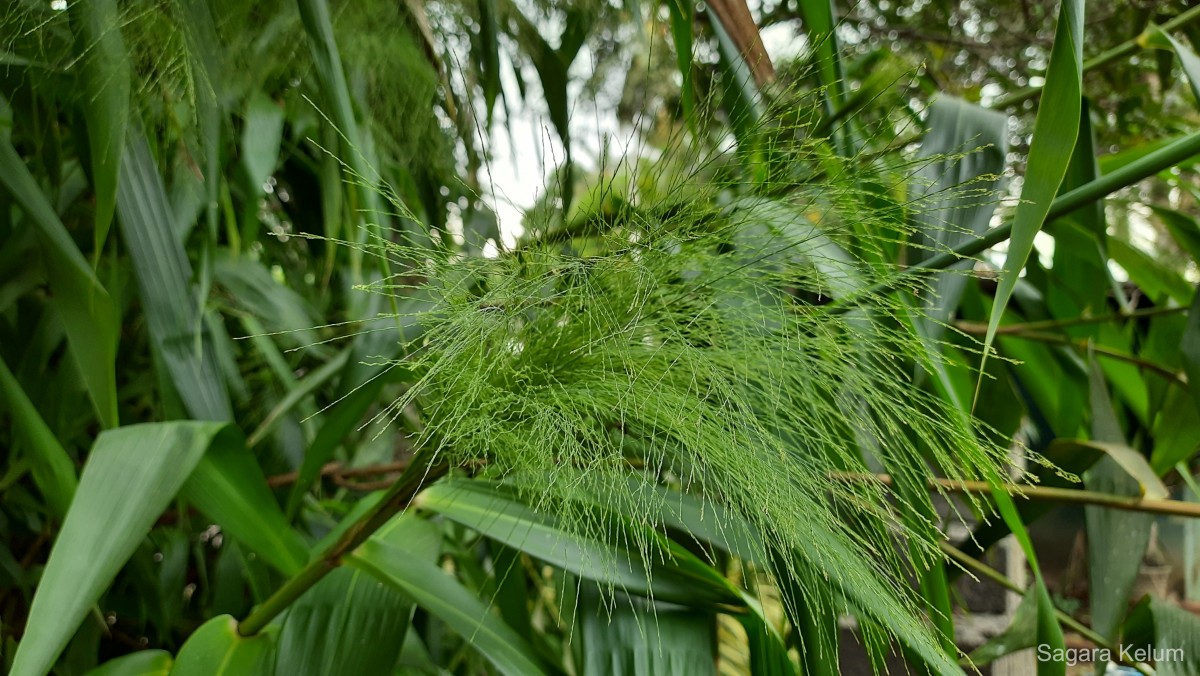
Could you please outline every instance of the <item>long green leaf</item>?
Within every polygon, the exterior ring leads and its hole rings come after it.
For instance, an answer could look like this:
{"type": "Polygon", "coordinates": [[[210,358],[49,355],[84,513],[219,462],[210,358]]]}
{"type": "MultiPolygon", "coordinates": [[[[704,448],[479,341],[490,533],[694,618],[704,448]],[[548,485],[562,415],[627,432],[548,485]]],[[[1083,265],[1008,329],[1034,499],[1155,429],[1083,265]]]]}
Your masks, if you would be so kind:
{"type": "Polygon", "coordinates": [[[170,676],[266,676],[270,674],[275,645],[274,632],[263,632],[251,637],[244,637],[238,634],[236,620],[227,614],[211,619],[194,632],[182,646],[170,672],[170,676]]]}
{"type": "Polygon", "coordinates": [[[741,600],[722,578],[720,583],[678,561],[661,559],[669,554],[664,551],[657,556],[646,557],[610,543],[565,529],[551,516],[533,510],[497,486],[479,481],[442,481],[422,492],[414,503],[421,508],[437,512],[516,549],[576,574],[626,592],[687,605],[740,604],[741,600]]]}
{"type": "Polygon", "coordinates": [[[1079,131],[1082,89],[1082,54],[1084,3],[1080,0],[1062,0],[1044,88],[1035,123],[1019,205],[1014,216],[1008,252],[993,304],[984,343],[985,360],[1018,278],[1033,248],[1035,235],[1039,232],[1065,175],[1079,131]]]}
{"type": "Polygon", "coordinates": [[[40,676],[47,673],[90,608],[98,599],[177,493],[193,469],[227,426],[209,422],[173,422],[128,426],[101,433],[87,460],[75,495],[49,557],[30,609],[24,640],[19,645],[12,671],[13,676],[40,676]]]}
{"type": "Polygon", "coordinates": [[[75,468],[69,456],[28,397],[4,361],[0,358],[0,403],[10,412],[17,437],[25,447],[34,481],[46,499],[52,513],[60,517],[66,514],[77,485],[75,468]]]}
{"type": "Polygon", "coordinates": [[[238,434],[236,442],[215,445],[196,466],[184,487],[183,495],[206,515],[267,563],[286,575],[293,575],[303,567],[308,558],[307,547],[297,532],[291,528],[269,489],[261,468],[238,434]]]}
{"type": "Polygon", "coordinates": [[[129,117],[129,106],[131,69],[128,55],[121,32],[123,17],[116,0],[91,0],[69,4],[69,11],[74,28],[76,52],[80,58],[82,82],[79,105],[86,120],[92,179],[96,197],[94,236],[94,255],[98,258],[102,252],[114,214],[118,187],[120,159],[124,150],[126,129],[129,117]]]}
{"type": "Polygon", "coordinates": [[[521,676],[548,673],[552,670],[541,659],[527,641],[490,610],[486,604],[432,562],[437,553],[436,546],[431,551],[430,543],[437,543],[436,527],[411,514],[402,514],[394,519],[354,552],[347,561],[349,565],[363,569],[402,592],[465,639],[502,673],[512,676],[521,676]]]}
{"type": "Polygon", "coordinates": [[[165,364],[175,388],[192,418],[207,420],[233,420],[232,409],[220,372],[211,337],[206,330],[195,293],[191,287],[192,269],[183,246],[176,237],[173,217],[162,181],[144,136],[133,131],[121,165],[118,198],[121,232],[131,257],[149,330],[154,346],[165,364]]]}
{"type": "Polygon", "coordinates": [[[390,586],[361,570],[342,568],[332,572],[290,606],[278,639],[279,650],[274,669],[277,676],[357,676],[361,674],[388,674],[394,671],[413,610],[412,600],[390,586]]]}
{"type": "Polygon", "coordinates": [[[683,676],[716,674],[714,616],[678,606],[650,602],[618,593],[611,596],[593,583],[581,582],[579,586],[578,611],[575,625],[580,645],[583,676],[683,676]]]}
{"type": "Polygon", "coordinates": [[[115,364],[119,332],[116,306],[77,247],[49,201],[9,141],[0,142],[0,184],[6,188],[31,221],[37,234],[47,278],[53,295],[52,304],[59,313],[67,333],[72,355],[85,383],[102,425],[111,428],[118,424],[115,364]]]}
{"type": "MultiPolygon", "coordinates": [[[[1115,639],[1123,617],[1149,541],[1153,516],[1148,514],[1113,510],[1089,506],[1086,511],[1088,555],[1091,597],[1092,629],[1106,638],[1115,639]]],[[[1144,480],[1146,473],[1161,487],[1161,483],[1141,454],[1125,447],[1126,462],[1112,454],[1100,461],[1083,475],[1085,486],[1090,490],[1106,493],[1132,495],[1148,492],[1144,480]],[[1133,472],[1127,467],[1130,458],[1135,458],[1133,472]]],[[[1090,393],[1092,416],[1092,439],[1124,448],[1125,438],[1118,423],[1102,372],[1093,359],[1090,370],[1090,393]]],[[[1159,497],[1167,497],[1164,487],[1159,497]]]]}

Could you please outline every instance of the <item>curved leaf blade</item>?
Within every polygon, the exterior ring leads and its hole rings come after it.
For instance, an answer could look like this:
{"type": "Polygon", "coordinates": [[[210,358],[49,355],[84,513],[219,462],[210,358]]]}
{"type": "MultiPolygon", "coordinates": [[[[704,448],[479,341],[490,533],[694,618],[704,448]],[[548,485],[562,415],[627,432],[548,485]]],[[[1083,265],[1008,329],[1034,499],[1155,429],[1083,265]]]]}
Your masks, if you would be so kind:
{"type": "Polygon", "coordinates": [[[150,530],[159,514],[165,509],[216,437],[228,428],[223,424],[206,422],[172,422],[128,426],[101,433],[89,457],[76,492],[50,556],[31,605],[24,640],[19,644],[12,671],[13,676],[39,676],[48,672],[86,614],[150,530]]]}

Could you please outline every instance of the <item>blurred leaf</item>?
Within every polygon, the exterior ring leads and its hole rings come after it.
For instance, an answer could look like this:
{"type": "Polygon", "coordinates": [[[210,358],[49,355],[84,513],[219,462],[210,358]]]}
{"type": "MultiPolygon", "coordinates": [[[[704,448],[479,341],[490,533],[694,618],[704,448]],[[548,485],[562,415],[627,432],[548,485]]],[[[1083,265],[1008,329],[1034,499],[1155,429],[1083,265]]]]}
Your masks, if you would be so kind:
{"type": "Polygon", "coordinates": [[[1187,314],[1187,324],[1180,345],[1179,349],[1184,369],[1187,375],[1191,393],[1196,403],[1198,409],[1200,409],[1200,289],[1198,289],[1193,298],[1187,314]]]}
{"type": "Polygon", "coordinates": [[[1129,654],[1145,661],[1158,654],[1154,672],[1156,676],[1193,676],[1200,672],[1200,619],[1195,615],[1164,600],[1146,595],[1129,614],[1123,627],[1122,640],[1129,654]]]}
{"type": "MultiPolygon", "coordinates": [[[[1097,633],[1111,640],[1116,638],[1150,538],[1153,515],[1089,506],[1085,510],[1086,519],[1092,626],[1097,633]]],[[[1084,474],[1084,484],[1088,490],[1119,495],[1147,495],[1149,491],[1142,482],[1152,478],[1161,489],[1161,498],[1167,497],[1166,490],[1140,454],[1127,447],[1108,393],[1103,374],[1093,358],[1090,367],[1090,400],[1092,416],[1092,439],[1121,449],[1119,454],[1109,453],[1084,474]]]]}
{"type": "Polygon", "coordinates": [[[576,626],[579,636],[583,676],[686,676],[716,673],[715,616],[683,607],[651,602],[617,592],[611,595],[591,582],[580,582],[576,626]]]}
{"type": "Polygon", "coordinates": [[[1188,79],[1197,103],[1200,103],[1200,58],[1194,52],[1157,26],[1152,25],[1148,32],[1139,37],[1139,42],[1147,46],[1174,51],[1179,60],[1181,67],[1188,79]]]}
{"type": "MultiPolygon", "coordinates": [[[[925,133],[918,156],[922,162],[913,191],[923,206],[916,216],[918,227],[916,239],[921,248],[911,250],[915,263],[939,251],[949,250],[980,236],[988,229],[996,206],[992,193],[998,188],[1007,162],[1008,142],[1007,116],[943,94],[931,105],[925,133]]],[[[930,340],[937,340],[943,330],[942,325],[957,307],[968,280],[967,275],[941,273],[925,304],[930,313],[925,325],[930,340]]],[[[950,270],[970,268],[974,262],[968,259],[951,266],[950,270]]]]}
{"type": "Polygon", "coordinates": [[[172,422],[128,426],[101,433],[89,455],[75,495],[49,557],[31,606],[24,636],[16,655],[12,671],[13,676],[46,674],[90,608],[96,602],[143,539],[205,453],[227,426],[208,422],[172,422]]]}
{"type": "Polygon", "coordinates": [[[188,412],[193,418],[207,420],[233,420],[232,409],[209,333],[202,320],[200,303],[191,287],[192,269],[183,246],[174,235],[173,218],[162,181],[143,135],[131,132],[129,144],[122,164],[118,204],[122,234],[131,258],[151,338],[188,412]]]}
{"type": "Polygon", "coordinates": [[[756,88],[762,88],[775,80],[775,71],[769,53],[765,50],[760,33],[746,0],[705,0],[708,15],[713,26],[719,25],[733,48],[730,63],[735,68],[739,70],[745,68],[752,76],[756,88]]]}
{"type": "Polygon", "coordinates": [[[167,676],[173,664],[172,654],[162,650],[143,650],[110,660],[88,672],[85,676],[167,676]]]}
{"type": "MultiPolygon", "coordinates": [[[[999,512],[1024,553],[1034,579],[1033,585],[1029,592],[1035,596],[1036,614],[1036,641],[1039,646],[1044,646],[1052,652],[1065,650],[1065,640],[1031,540],[1011,497],[1002,489],[993,488],[991,492],[999,512]]],[[[1066,676],[1066,664],[1051,660],[1038,661],[1037,676],[1066,676]]]]}
{"type": "Polygon", "coordinates": [[[262,633],[252,637],[244,637],[238,634],[236,619],[224,614],[209,620],[191,634],[180,650],[169,676],[265,676],[271,673],[271,662],[274,655],[275,642],[273,633],[262,633]]]}
{"type": "Polygon", "coordinates": [[[256,91],[249,97],[245,114],[241,143],[241,159],[249,180],[249,186],[259,194],[278,163],[284,123],[284,110],[279,104],[260,91],[256,91]]]}
{"type": "Polygon", "coordinates": [[[352,676],[393,673],[412,614],[412,601],[389,586],[361,570],[341,568],[331,572],[290,606],[278,639],[279,650],[274,672],[279,676],[352,676]]]}
{"type": "Polygon", "coordinates": [[[480,72],[480,79],[483,90],[488,124],[490,129],[497,97],[502,94],[498,12],[495,0],[478,0],[478,9],[480,20],[478,40],[478,53],[476,59],[480,72]]]}
{"type": "Polygon", "coordinates": [[[52,514],[61,518],[66,514],[78,482],[74,465],[70,457],[49,428],[4,361],[0,358],[0,403],[10,412],[16,436],[27,450],[23,457],[28,458],[34,482],[45,498],[52,514]]]}
{"type": "Polygon", "coordinates": [[[46,275],[52,294],[52,305],[60,315],[69,340],[72,355],[86,385],[101,424],[108,429],[118,424],[115,364],[119,332],[117,308],[77,247],[35,179],[9,142],[0,142],[0,181],[31,221],[37,234],[46,275]]]}
{"type": "Polygon", "coordinates": [[[842,105],[844,98],[844,85],[839,58],[839,49],[835,32],[835,12],[832,0],[800,0],[798,5],[807,33],[807,39],[813,50],[817,68],[827,104],[827,110],[830,115],[842,105]]]}
{"type": "Polygon", "coordinates": [[[266,478],[250,450],[242,442],[239,433],[235,443],[215,444],[196,466],[184,487],[183,495],[228,534],[238,539],[264,561],[286,575],[293,575],[301,569],[308,559],[307,547],[297,532],[290,527],[268,487],[266,478]]]}
{"type": "Polygon", "coordinates": [[[1010,623],[1005,630],[971,652],[969,656],[972,663],[977,667],[986,665],[1001,657],[1033,647],[1037,645],[1038,611],[1038,596],[1032,588],[1024,596],[1014,612],[1010,623]]]}
{"type": "Polygon", "coordinates": [[[319,340],[313,327],[321,323],[318,314],[304,298],[292,288],[276,280],[262,263],[244,256],[233,256],[221,251],[214,257],[213,266],[214,280],[227,291],[232,304],[259,319],[270,332],[282,334],[275,337],[289,346],[307,346],[316,344],[319,340]]]}
{"type": "Polygon", "coordinates": [[[1168,231],[1182,249],[1188,252],[1196,262],[1200,264],[1200,221],[1190,215],[1177,210],[1155,205],[1149,205],[1152,211],[1166,227],[1168,231]]]}
{"type": "Polygon", "coordinates": [[[1137,284],[1141,291],[1158,305],[1166,304],[1169,299],[1182,305],[1191,302],[1194,290],[1192,286],[1183,276],[1160,261],[1120,239],[1109,238],[1108,245],[1111,258],[1127,272],[1131,280],[1137,284]]]}
{"type": "Polygon", "coordinates": [[[94,256],[98,259],[102,252],[115,210],[121,156],[124,150],[127,122],[129,118],[130,62],[120,29],[124,19],[116,0],[90,0],[70,4],[68,8],[74,28],[76,52],[81,60],[81,87],[79,104],[87,126],[91,173],[96,199],[94,237],[94,256]]]}
{"type": "Polygon", "coordinates": [[[695,110],[695,88],[693,80],[694,18],[695,4],[686,0],[665,0],[669,11],[672,37],[674,44],[677,66],[681,75],[681,88],[680,92],[682,111],[687,124],[694,130],[696,125],[695,110]]]}
{"type": "Polygon", "coordinates": [[[517,676],[550,673],[550,669],[527,642],[501,619],[492,613],[488,605],[433,563],[438,554],[440,538],[434,525],[408,512],[396,517],[356,550],[346,561],[349,565],[363,569],[402,592],[457,633],[484,656],[503,674],[517,676]]]}
{"type": "Polygon", "coordinates": [[[1081,106],[1083,25],[1084,5],[1081,0],[1062,0],[1044,86],[1034,127],[1021,194],[1021,201],[1016,208],[1004,267],[999,280],[984,342],[984,358],[985,362],[1021,271],[1033,249],[1034,238],[1040,230],[1066,172],[1079,132],[1081,106]]]}
{"type": "MultiPolygon", "coordinates": [[[[1085,312],[1098,313],[1105,309],[1109,292],[1124,306],[1124,293],[1111,277],[1107,264],[1107,227],[1103,200],[1095,200],[1055,220],[1052,225],[1055,241],[1052,265],[1053,273],[1043,286],[1048,308],[1055,317],[1079,316],[1085,312]]],[[[1090,102],[1085,98],[1082,102],[1078,138],[1059,192],[1064,193],[1096,181],[1099,176],[1090,102]]]]}
{"type": "Polygon", "coordinates": [[[1136,479],[1141,496],[1152,499],[1166,499],[1169,495],[1165,486],[1144,456],[1136,450],[1124,444],[1103,442],[1091,440],[1070,440],[1060,439],[1052,443],[1051,448],[1056,449],[1071,446],[1081,447],[1101,452],[1111,459],[1129,476],[1136,479]]]}

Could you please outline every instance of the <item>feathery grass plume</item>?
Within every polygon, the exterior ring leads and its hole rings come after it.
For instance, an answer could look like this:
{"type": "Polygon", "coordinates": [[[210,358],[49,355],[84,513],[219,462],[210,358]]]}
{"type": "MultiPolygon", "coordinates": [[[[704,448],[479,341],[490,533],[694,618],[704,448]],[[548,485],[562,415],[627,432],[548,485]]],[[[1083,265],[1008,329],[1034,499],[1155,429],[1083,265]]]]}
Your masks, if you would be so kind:
{"type": "MultiPolygon", "coordinates": [[[[876,250],[903,234],[912,208],[862,187],[866,170],[825,156],[825,178],[805,185],[779,171],[773,184],[745,185],[736,170],[709,171],[721,157],[703,158],[675,181],[687,198],[680,201],[648,188],[671,157],[626,163],[633,175],[602,178],[593,190],[597,222],[566,243],[551,229],[531,228],[539,236],[495,258],[462,257],[377,241],[373,252],[389,258],[397,275],[364,288],[403,299],[418,294],[436,299],[432,308],[412,316],[425,330],[397,362],[415,374],[415,384],[379,416],[387,418],[416,405],[426,426],[420,443],[454,466],[475,467],[480,475],[502,479],[569,528],[610,536],[608,514],[638,515],[642,526],[663,531],[661,494],[640,490],[630,476],[696,493],[747,524],[769,558],[760,564],[780,580],[788,604],[828,603],[861,612],[928,657],[937,652],[903,579],[913,565],[893,544],[900,523],[921,513],[903,501],[888,501],[878,485],[839,482],[833,473],[883,470],[923,486],[931,467],[951,478],[996,477],[1005,463],[1002,449],[989,445],[938,398],[911,386],[912,365],[930,368],[930,354],[910,325],[912,309],[885,295],[862,296],[849,314],[823,307],[831,299],[850,297],[889,277],[890,269],[873,263],[876,250]]],[[[820,155],[822,141],[771,129],[776,155],[792,158],[820,155]]],[[[647,556],[656,555],[646,533],[635,528],[622,535],[647,556]]],[[[931,559],[937,543],[908,534],[931,559]]]]}

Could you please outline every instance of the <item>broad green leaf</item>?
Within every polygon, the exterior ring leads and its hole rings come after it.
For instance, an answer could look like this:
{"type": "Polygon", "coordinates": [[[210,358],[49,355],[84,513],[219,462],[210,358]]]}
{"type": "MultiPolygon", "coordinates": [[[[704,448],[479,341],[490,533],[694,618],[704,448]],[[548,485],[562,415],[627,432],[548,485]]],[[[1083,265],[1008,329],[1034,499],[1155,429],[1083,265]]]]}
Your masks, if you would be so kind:
{"type": "Polygon", "coordinates": [[[120,168],[121,178],[117,204],[122,235],[131,258],[151,338],[187,411],[193,418],[207,420],[233,420],[232,409],[209,333],[202,320],[200,303],[191,287],[192,269],[183,246],[176,237],[172,214],[161,178],[144,136],[133,131],[120,168]]]}
{"type": "Polygon", "coordinates": [[[143,650],[110,660],[88,672],[85,676],[167,676],[173,664],[172,654],[162,650],[143,650]]]}
{"type": "Polygon", "coordinates": [[[270,565],[286,575],[293,575],[303,567],[308,558],[307,547],[297,532],[290,527],[268,486],[261,468],[251,452],[242,441],[239,433],[235,442],[215,445],[196,466],[184,487],[183,495],[202,512],[270,565]]]}
{"type": "Polygon", "coordinates": [[[73,358],[83,378],[102,425],[107,428],[118,425],[115,363],[119,333],[117,308],[77,247],[46,196],[10,142],[0,142],[0,185],[4,186],[34,226],[52,295],[52,305],[59,313],[66,331],[73,358]]]}
{"type": "Polygon", "coordinates": [[[66,514],[77,485],[76,471],[72,460],[41,416],[4,361],[0,358],[0,402],[10,413],[16,435],[26,449],[23,457],[28,458],[33,479],[47,501],[51,512],[56,516],[61,517],[66,514]]]}
{"type": "MultiPolygon", "coordinates": [[[[1116,639],[1149,540],[1153,515],[1088,506],[1085,511],[1087,529],[1088,567],[1090,579],[1092,628],[1107,639],[1116,639]]],[[[1092,416],[1092,439],[1121,450],[1116,454],[1111,452],[1084,474],[1084,485],[1089,490],[1116,495],[1135,495],[1146,490],[1143,481],[1152,479],[1159,487],[1163,486],[1139,452],[1127,447],[1107,390],[1103,374],[1093,359],[1090,370],[1090,400],[1092,416]]],[[[1162,487],[1161,497],[1166,497],[1166,487],[1162,487]]]]}
{"type": "Polygon", "coordinates": [[[19,645],[12,672],[14,676],[46,674],[90,608],[96,602],[185,482],[186,478],[227,426],[209,422],[173,422],[126,426],[100,434],[81,474],[79,486],[51,552],[31,606],[23,642],[19,645]]]}
{"type": "Polygon", "coordinates": [[[408,597],[364,571],[350,568],[338,568],[325,577],[290,606],[279,635],[275,672],[276,676],[357,676],[361,674],[386,674],[394,671],[414,607],[408,597]]]}
{"type": "Polygon", "coordinates": [[[1034,239],[1041,228],[1064,177],[1079,133],[1082,87],[1082,54],[1084,3],[1080,0],[1062,0],[1044,87],[1035,122],[1021,194],[1021,200],[1016,209],[1004,267],[999,280],[984,342],[984,358],[985,362],[1021,271],[1033,249],[1034,239]]]}
{"type": "Polygon", "coordinates": [[[724,603],[740,605],[740,599],[723,579],[719,582],[678,560],[668,558],[665,550],[654,556],[646,556],[595,538],[573,532],[562,527],[552,515],[536,512],[497,486],[479,481],[443,481],[424,490],[413,503],[420,508],[434,511],[514,548],[583,577],[629,593],[682,604],[706,606],[724,603]]]}
{"type": "MultiPolygon", "coordinates": [[[[1007,162],[1008,140],[1006,116],[948,95],[942,95],[931,105],[925,133],[918,156],[923,163],[916,175],[913,191],[922,204],[915,218],[918,224],[917,243],[922,247],[912,252],[917,261],[937,252],[952,249],[973,238],[981,236],[988,228],[996,205],[991,193],[998,188],[1007,162]]],[[[942,326],[956,308],[969,278],[961,274],[940,274],[925,304],[931,310],[925,329],[932,341],[942,333],[942,326]]],[[[949,267],[951,270],[968,268],[974,262],[968,259],[949,267]]]]}
{"type": "Polygon", "coordinates": [[[264,632],[252,637],[244,637],[238,634],[236,620],[230,616],[224,615],[213,618],[205,623],[191,635],[180,649],[169,676],[266,676],[271,674],[271,665],[275,647],[274,632],[264,632]]]}
{"type": "Polygon", "coordinates": [[[348,565],[362,569],[399,590],[462,637],[502,673],[511,676],[522,676],[552,672],[527,642],[489,608],[487,604],[434,564],[438,552],[436,544],[440,541],[434,525],[410,513],[405,513],[395,518],[355,551],[347,560],[348,565]]]}
{"type": "Polygon", "coordinates": [[[578,637],[583,676],[683,676],[716,674],[715,616],[679,606],[651,602],[617,592],[613,595],[589,582],[580,582],[575,630],[578,637]]]}
{"type": "Polygon", "coordinates": [[[72,3],[68,7],[75,34],[75,48],[80,60],[81,83],[79,105],[86,121],[92,179],[96,198],[94,235],[94,255],[98,259],[102,252],[114,214],[118,188],[120,160],[125,146],[126,129],[130,115],[129,103],[131,70],[128,55],[121,32],[121,26],[125,19],[116,0],[90,0],[72,3]]]}
{"type": "Polygon", "coordinates": [[[1155,676],[1193,676],[1200,672],[1200,619],[1196,615],[1166,601],[1146,595],[1130,613],[1123,627],[1122,640],[1129,657],[1141,662],[1155,661],[1155,676]]]}
{"type": "Polygon", "coordinates": [[[259,192],[274,171],[278,161],[284,123],[284,110],[280,105],[261,91],[255,91],[248,99],[241,142],[241,157],[249,182],[249,187],[259,192]]]}

